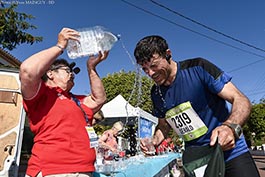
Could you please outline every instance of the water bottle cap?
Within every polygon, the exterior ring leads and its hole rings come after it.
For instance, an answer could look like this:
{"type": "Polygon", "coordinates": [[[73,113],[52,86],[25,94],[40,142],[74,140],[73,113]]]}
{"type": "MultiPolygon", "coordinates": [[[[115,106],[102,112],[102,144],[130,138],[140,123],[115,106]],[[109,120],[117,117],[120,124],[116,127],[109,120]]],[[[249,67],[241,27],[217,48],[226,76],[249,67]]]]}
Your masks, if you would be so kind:
{"type": "Polygon", "coordinates": [[[121,37],[121,34],[117,34],[116,36],[118,39],[119,41],[121,37]]]}

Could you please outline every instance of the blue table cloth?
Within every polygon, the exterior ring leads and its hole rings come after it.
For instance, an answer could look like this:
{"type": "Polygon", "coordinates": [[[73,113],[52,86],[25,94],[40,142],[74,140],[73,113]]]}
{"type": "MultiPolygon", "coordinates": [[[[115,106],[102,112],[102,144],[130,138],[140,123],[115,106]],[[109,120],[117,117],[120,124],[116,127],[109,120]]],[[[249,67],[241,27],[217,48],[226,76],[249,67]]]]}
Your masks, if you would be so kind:
{"type": "Polygon", "coordinates": [[[104,177],[108,176],[123,177],[152,177],[158,175],[156,174],[168,173],[169,169],[167,168],[169,164],[173,162],[176,164],[176,159],[181,158],[181,154],[179,153],[167,153],[167,154],[155,156],[145,157],[141,155],[134,156],[122,161],[110,162],[112,163],[108,166],[112,169],[101,169],[97,168],[98,171],[94,173],[94,177],[104,177]],[[115,171],[110,174],[110,170],[115,171]],[[163,172],[163,171],[167,171],[168,172],[163,172]]]}

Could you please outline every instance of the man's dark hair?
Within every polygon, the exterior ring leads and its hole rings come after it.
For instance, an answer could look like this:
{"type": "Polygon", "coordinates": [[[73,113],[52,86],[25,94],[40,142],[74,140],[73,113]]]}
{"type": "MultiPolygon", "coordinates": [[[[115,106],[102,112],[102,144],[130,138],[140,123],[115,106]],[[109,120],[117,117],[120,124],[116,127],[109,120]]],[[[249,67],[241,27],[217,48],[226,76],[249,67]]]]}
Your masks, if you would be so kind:
{"type": "Polygon", "coordinates": [[[165,39],[160,36],[156,35],[150,35],[152,36],[147,36],[142,39],[138,42],[134,51],[134,55],[138,64],[143,62],[146,61],[150,61],[150,57],[151,59],[153,56],[153,54],[159,54],[159,56],[166,57],[166,52],[168,48],[168,45],[165,39]]]}

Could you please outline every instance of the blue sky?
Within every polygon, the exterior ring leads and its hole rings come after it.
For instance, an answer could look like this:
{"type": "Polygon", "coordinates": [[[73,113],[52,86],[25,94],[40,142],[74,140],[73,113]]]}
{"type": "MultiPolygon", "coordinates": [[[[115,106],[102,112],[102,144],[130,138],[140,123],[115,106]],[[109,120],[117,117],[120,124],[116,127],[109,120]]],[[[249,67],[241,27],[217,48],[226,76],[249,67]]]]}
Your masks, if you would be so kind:
{"type": "MultiPolygon", "coordinates": [[[[133,53],[136,43],[145,36],[155,34],[163,36],[168,42],[170,48],[173,54],[173,59],[177,61],[189,58],[202,57],[211,61],[229,73],[233,76],[232,82],[253,101],[258,102],[265,94],[265,52],[257,50],[242,43],[243,42],[250,44],[260,49],[265,50],[265,25],[264,21],[265,13],[265,1],[261,0],[248,1],[230,0],[217,1],[207,0],[157,0],[155,1],[171,9],[171,12],[153,3],[149,0],[57,0],[34,0],[36,1],[17,0],[18,6],[17,11],[24,12],[35,16],[34,20],[28,21],[37,27],[37,29],[28,31],[34,35],[43,36],[43,42],[32,45],[24,44],[19,46],[10,53],[22,61],[31,55],[41,50],[55,45],[57,41],[57,35],[63,27],[69,27],[75,29],[100,25],[106,27],[113,33],[121,35],[121,41],[118,41],[112,49],[107,60],[100,64],[97,68],[99,75],[103,77],[121,70],[130,71],[134,71],[135,69],[133,53]],[[199,25],[198,23],[241,41],[241,43],[199,25]],[[197,24],[176,14],[179,13],[197,22],[197,24]],[[125,51],[122,42],[128,52],[125,51]],[[131,54],[132,60],[127,54],[131,54]]],[[[79,58],[74,60],[81,69],[81,71],[76,78],[76,84],[72,92],[80,94],[86,94],[90,92],[89,84],[85,65],[87,57],[79,58]]],[[[71,61],[65,52],[61,57],[71,61]]],[[[11,1],[3,1],[7,3],[11,1]]]]}

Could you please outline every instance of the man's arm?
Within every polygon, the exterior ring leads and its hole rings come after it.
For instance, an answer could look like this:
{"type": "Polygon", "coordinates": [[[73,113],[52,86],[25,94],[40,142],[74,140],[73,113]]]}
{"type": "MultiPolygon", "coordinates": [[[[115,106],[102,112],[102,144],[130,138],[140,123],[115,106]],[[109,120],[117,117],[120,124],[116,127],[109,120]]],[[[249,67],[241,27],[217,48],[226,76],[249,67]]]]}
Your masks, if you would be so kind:
{"type": "Polygon", "coordinates": [[[157,146],[167,137],[169,132],[171,128],[169,124],[167,123],[166,119],[162,118],[164,119],[160,118],[158,121],[158,125],[156,126],[154,135],[153,136],[153,143],[156,147],[157,146]]]}
{"type": "Polygon", "coordinates": [[[232,104],[232,108],[231,113],[228,119],[226,120],[229,122],[239,124],[242,126],[245,124],[249,117],[251,110],[251,104],[248,98],[241,93],[231,82],[228,82],[222,90],[218,95],[232,104]]]}
{"type": "MultiPolygon", "coordinates": [[[[225,123],[231,123],[238,124],[242,126],[245,124],[249,117],[251,110],[251,104],[248,98],[241,93],[231,82],[228,82],[224,87],[220,93],[218,95],[222,98],[229,102],[232,106],[231,113],[227,120],[226,119],[225,123]]],[[[211,145],[214,145],[218,136],[218,141],[222,147],[223,150],[228,150],[235,147],[235,141],[236,141],[233,130],[227,126],[223,125],[220,126],[213,130],[211,138],[211,145]]]]}

